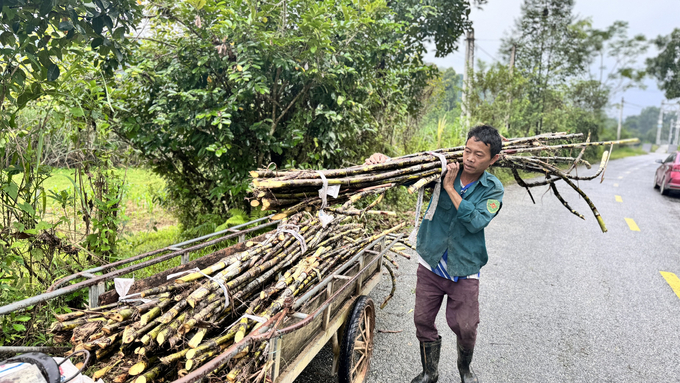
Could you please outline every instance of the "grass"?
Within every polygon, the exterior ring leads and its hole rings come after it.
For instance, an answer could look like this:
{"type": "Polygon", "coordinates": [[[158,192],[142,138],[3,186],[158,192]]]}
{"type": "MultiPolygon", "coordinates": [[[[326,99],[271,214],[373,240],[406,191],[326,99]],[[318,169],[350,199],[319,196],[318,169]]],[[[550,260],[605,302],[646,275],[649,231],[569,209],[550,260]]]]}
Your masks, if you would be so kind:
{"type": "Polygon", "coordinates": [[[625,146],[623,147],[619,147],[614,149],[610,157],[610,161],[611,160],[619,159],[632,156],[644,155],[648,153],[640,148],[625,146]]]}
{"type": "MultiPolygon", "coordinates": [[[[149,233],[153,231],[171,227],[177,225],[176,219],[172,216],[171,212],[159,206],[158,202],[154,198],[166,199],[166,184],[164,180],[149,170],[141,168],[116,169],[118,175],[125,178],[125,192],[123,198],[123,206],[122,213],[126,217],[123,221],[122,234],[127,235],[143,232],[149,233]]],[[[43,185],[47,191],[59,192],[63,190],[72,193],[73,189],[74,169],[54,169],[51,177],[46,180],[43,185]]],[[[64,214],[54,200],[48,198],[47,217],[54,220],[64,214]]],[[[72,206],[68,209],[73,210],[72,206]]]]}

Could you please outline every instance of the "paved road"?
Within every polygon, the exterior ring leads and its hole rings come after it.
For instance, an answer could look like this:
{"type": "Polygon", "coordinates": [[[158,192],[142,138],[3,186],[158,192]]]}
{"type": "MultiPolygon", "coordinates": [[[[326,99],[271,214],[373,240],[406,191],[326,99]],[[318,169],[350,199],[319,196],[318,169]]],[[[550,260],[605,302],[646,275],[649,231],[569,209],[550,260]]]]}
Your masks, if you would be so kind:
{"type": "MultiPolygon", "coordinates": [[[[609,164],[604,181],[581,182],[582,189],[593,199],[610,230],[603,235],[584,201],[564,185],[560,189],[564,197],[587,218],[583,221],[571,214],[549,193],[534,189],[537,204],[533,205],[527,193],[516,185],[507,187],[502,211],[486,230],[490,261],[482,270],[480,286],[481,321],[473,366],[483,382],[680,382],[680,299],[660,272],[680,273],[680,193],[666,198],[651,186],[657,164],[653,161],[666,155],[651,154],[613,161],[609,164]]],[[[404,331],[394,334],[378,332],[368,382],[409,382],[419,371],[419,354],[411,310],[414,305],[415,272],[417,262],[400,259],[397,294],[385,310],[377,312],[377,329],[404,331]]],[[[455,337],[447,327],[441,312],[437,324],[444,339],[440,370],[440,382],[459,382],[455,364],[455,337]]],[[[336,382],[330,372],[331,353],[326,348],[297,380],[301,382],[336,382]]],[[[389,283],[384,280],[371,295],[380,303],[389,290],[389,283]]]]}

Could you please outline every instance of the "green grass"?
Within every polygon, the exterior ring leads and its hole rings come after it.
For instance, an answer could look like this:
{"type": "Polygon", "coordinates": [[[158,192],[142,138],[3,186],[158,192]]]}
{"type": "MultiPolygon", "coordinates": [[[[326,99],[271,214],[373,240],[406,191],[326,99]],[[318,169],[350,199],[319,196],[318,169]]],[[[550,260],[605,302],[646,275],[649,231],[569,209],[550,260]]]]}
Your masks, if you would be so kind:
{"type": "Polygon", "coordinates": [[[615,148],[612,152],[610,156],[610,160],[619,159],[632,156],[644,155],[648,153],[640,148],[630,147],[627,146],[615,148]]]}
{"type": "MultiPolygon", "coordinates": [[[[141,168],[116,169],[117,175],[125,179],[125,185],[122,208],[122,213],[126,217],[123,221],[122,232],[129,235],[140,232],[151,232],[158,229],[176,225],[176,221],[170,212],[160,206],[153,198],[167,199],[166,184],[164,180],[149,170],[141,168]]],[[[64,190],[72,194],[74,188],[73,184],[75,169],[53,169],[52,175],[43,184],[49,196],[50,191],[57,193],[64,190]]],[[[47,205],[48,220],[55,220],[64,213],[53,199],[47,198],[47,205]]],[[[73,206],[68,208],[67,214],[72,216],[73,206]]]]}

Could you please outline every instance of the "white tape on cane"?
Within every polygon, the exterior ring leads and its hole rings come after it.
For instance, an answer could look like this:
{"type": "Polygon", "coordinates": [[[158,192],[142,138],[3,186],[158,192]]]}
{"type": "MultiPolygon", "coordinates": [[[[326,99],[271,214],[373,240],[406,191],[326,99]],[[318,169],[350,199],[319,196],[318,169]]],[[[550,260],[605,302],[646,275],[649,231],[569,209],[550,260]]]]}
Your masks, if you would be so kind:
{"type": "Polygon", "coordinates": [[[319,189],[319,195],[322,201],[321,207],[319,211],[319,217],[322,227],[326,227],[334,218],[332,215],[325,213],[323,209],[327,208],[327,194],[331,194],[336,199],[340,189],[340,185],[334,185],[329,188],[328,181],[322,172],[318,171],[317,172],[322,180],[323,184],[322,189],[319,189]]]}
{"type": "Polygon", "coordinates": [[[140,293],[131,294],[127,294],[134,283],[134,278],[114,278],[114,282],[115,290],[119,297],[119,302],[136,302],[140,301],[143,303],[147,303],[153,300],[141,298],[137,299],[128,299],[135,296],[140,296],[140,293]]]}
{"type": "Polygon", "coordinates": [[[419,227],[421,208],[422,208],[424,193],[424,187],[420,187],[418,194],[418,199],[416,207],[415,219],[414,228],[407,239],[412,246],[416,246],[417,242],[417,235],[419,227]]]}
{"type": "Polygon", "coordinates": [[[441,162],[442,170],[440,178],[436,182],[435,187],[433,192],[432,201],[424,218],[428,220],[433,220],[432,219],[437,207],[441,189],[442,178],[443,178],[447,168],[447,162],[446,158],[443,154],[439,153],[431,152],[426,152],[439,158],[441,162]]]}
{"type": "Polygon", "coordinates": [[[266,318],[258,316],[248,314],[244,314],[243,317],[254,321],[260,323],[264,323],[268,320],[266,318]]]}
{"type": "Polygon", "coordinates": [[[230,303],[228,290],[226,286],[221,282],[211,277],[204,273],[198,268],[191,269],[172,274],[167,276],[167,280],[173,279],[181,275],[190,273],[197,272],[204,276],[210,280],[218,284],[222,289],[224,293],[225,301],[224,308],[223,306],[223,311],[227,309],[230,303]]]}
{"type": "Polygon", "coordinates": [[[299,228],[297,225],[287,224],[282,224],[278,226],[278,227],[276,232],[267,238],[268,239],[261,244],[266,245],[279,235],[279,234],[284,233],[288,233],[292,235],[300,244],[302,255],[307,251],[307,247],[306,242],[303,236],[299,232],[299,228]]]}

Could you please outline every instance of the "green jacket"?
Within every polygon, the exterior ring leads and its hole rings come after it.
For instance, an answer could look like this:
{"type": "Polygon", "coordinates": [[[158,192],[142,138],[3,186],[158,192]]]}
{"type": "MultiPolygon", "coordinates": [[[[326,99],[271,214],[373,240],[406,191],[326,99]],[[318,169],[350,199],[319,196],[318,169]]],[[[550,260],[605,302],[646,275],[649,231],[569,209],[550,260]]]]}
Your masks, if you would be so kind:
{"type": "MultiPolygon", "coordinates": [[[[452,276],[466,276],[478,273],[481,267],[487,263],[488,257],[485,241],[484,229],[500,209],[504,192],[503,186],[497,178],[485,171],[477,182],[468,189],[457,211],[448,194],[442,187],[437,207],[432,220],[423,220],[418,232],[416,249],[420,256],[434,269],[442,258],[444,251],[448,249],[447,273],[452,276]]],[[[460,172],[454,183],[454,187],[460,194],[460,172]]]]}

